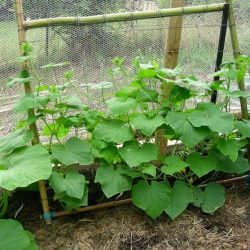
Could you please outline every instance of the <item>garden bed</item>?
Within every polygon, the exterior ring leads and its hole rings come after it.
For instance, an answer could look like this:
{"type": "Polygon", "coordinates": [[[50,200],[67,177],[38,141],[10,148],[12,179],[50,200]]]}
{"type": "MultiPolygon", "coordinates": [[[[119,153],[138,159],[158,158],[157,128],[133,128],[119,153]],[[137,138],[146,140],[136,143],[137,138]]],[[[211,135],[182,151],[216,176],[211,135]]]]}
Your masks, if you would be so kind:
{"type": "Polygon", "coordinates": [[[39,217],[42,212],[39,197],[36,193],[27,193],[18,192],[12,199],[10,212],[9,216],[13,218],[16,213],[22,205],[22,208],[16,217],[23,225],[27,229],[34,233],[41,250],[53,250],[60,249],[67,250],[72,249],[76,250],[89,249],[120,249],[124,250],[129,249],[235,249],[244,249],[248,250],[250,247],[250,188],[243,184],[235,186],[229,186],[227,189],[227,197],[225,206],[216,211],[214,215],[201,214],[200,210],[191,206],[180,217],[173,221],[164,215],[156,220],[152,220],[141,211],[131,205],[125,205],[110,209],[106,209],[88,213],[84,213],[76,216],[64,217],[59,218],[53,221],[52,225],[47,225],[39,217]]]}

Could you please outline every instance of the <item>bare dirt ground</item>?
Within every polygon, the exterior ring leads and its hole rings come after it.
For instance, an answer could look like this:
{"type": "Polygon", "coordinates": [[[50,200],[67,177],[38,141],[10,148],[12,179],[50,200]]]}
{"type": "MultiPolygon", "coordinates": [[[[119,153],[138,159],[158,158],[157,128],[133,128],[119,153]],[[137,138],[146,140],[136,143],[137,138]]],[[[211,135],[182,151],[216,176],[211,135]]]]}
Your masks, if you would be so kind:
{"type": "Polygon", "coordinates": [[[239,249],[246,250],[250,250],[250,187],[245,185],[240,185],[227,188],[227,200],[225,206],[217,211],[214,215],[206,215],[202,213],[198,209],[191,207],[182,215],[178,219],[171,221],[167,216],[163,215],[158,219],[154,221],[149,218],[141,211],[131,205],[122,206],[110,209],[100,210],[96,212],[87,213],[76,216],[65,217],[54,220],[52,225],[46,225],[39,217],[39,213],[41,209],[38,195],[18,193],[12,198],[10,217],[13,217],[23,203],[21,211],[17,214],[17,218],[24,226],[27,229],[34,233],[41,250],[109,250],[114,250],[165,249],[169,250],[176,249],[231,249],[235,250],[239,249]]]}

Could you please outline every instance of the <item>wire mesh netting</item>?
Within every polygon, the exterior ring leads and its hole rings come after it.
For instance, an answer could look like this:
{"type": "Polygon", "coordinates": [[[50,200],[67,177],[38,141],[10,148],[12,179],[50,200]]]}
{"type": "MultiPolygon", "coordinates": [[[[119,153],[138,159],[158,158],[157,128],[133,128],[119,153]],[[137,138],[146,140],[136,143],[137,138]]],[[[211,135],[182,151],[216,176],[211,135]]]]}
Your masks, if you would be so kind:
{"type": "MultiPolygon", "coordinates": [[[[144,20],[83,26],[61,26],[35,29],[27,31],[27,39],[33,48],[33,64],[46,83],[52,83],[58,80],[68,68],[73,68],[77,87],[70,90],[79,96],[85,91],[88,84],[104,81],[112,81],[109,71],[112,64],[111,60],[115,57],[123,57],[127,65],[131,65],[131,63],[136,56],[141,56],[146,61],[154,58],[163,63],[165,52],[165,44],[169,18],[160,18],[144,20]],[[58,68],[55,74],[44,70],[40,67],[49,63],[59,63],[69,61],[69,66],[58,68]]],[[[207,13],[185,16],[184,18],[179,63],[184,72],[198,75],[204,79],[208,79],[207,75],[213,73],[219,38],[222,13],[207,13]]],[[[7,79],[17,74],[20,69],[18,39],[13,6],[13,0],[1,0],[0,5],[0,72],[1,76],[0,113],[0,135],[5,134],[14,127],[18,116],[11,111],[15,102],[23,91],[22,86],[18,86],[12,89],[6,87],[7,79]]],[[[66,0],[62,1],[56,0],[23,0],[25,18],[30,20],[62,16],[86,16],[102,14],[148,10],[157,10],[169,7],[169,0],[91,0],[66,0]]],[[[249,54],[250,28],[250,0],[235,0],[234,4],[242,54],[249,54]]],[[[212,4],[222,2],[218,0],[187,0],[186,5],[212,4]]],[[[103,93],[96,90],[91,101],[85,100],[87,105],[98,106],[98,101],[103,93]]],[[[232,60],[232,55],[231,43],[228,34],[226,43],[225,60],[232,60]]],[[[119,79],[118,84],[120,86],[127,83],[125,79],[119,79]]],[[[107,95],[112,91],[108,90],[107,95]]]]}

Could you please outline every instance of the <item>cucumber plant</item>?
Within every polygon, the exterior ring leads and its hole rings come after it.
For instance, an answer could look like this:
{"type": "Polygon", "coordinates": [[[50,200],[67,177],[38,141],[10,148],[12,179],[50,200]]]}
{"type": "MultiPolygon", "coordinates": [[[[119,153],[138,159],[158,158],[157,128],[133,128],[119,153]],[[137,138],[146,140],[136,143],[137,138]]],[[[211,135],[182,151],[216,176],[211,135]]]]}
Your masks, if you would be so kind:
{"type": "MultiPolygon", "coordinates": [[[[93,100],[89,88],[101,91],[103,103],[106,107],[107,112],[89,107],[79,97],[69,95],[67,89],[77,87],[72,70],[67,71],[62,80],[58,80],[57,69],[65,64],[47,65],[43,68],[56,73],[54,83],[46,84],[36,74],[31,64],[30,54],[21,60],[29,61],[31,73],[21,72],[20,77],[10,80],[9,85],[22,84],[28,81],[35,82],[35,92],[21,97],[14,107],[14,111],[24,114],[31,109],[35,109],[35,116],[22,119],[19,123],[16,130],[0,140],[0,189],[11,191],[19,187],[25,187],[41,179],[48,180],[50,187],[54,190],[55,198],[67,209],[74,209],[88,205],[88,181],[84,175],[76,171],[76,165],[90,165],[95,162],[98,166],[95,177],[95,183],[99,183],[106,198],[116,197],[125,192],[131,192],[133,204],[144,211],[154,220],[164,212],[173,219],[180,215],[190,204],[199,207],[206,213],[212,213],[224,204],[225,198],[224,187],[214,182],[219,173],[241,174],[250,170],[250,166],[244,155],[244,150],[250,135],[250,122],[245,120],[239,121],[231,112],[230,99],[236,97],[248,97],[249,93],[235,89],[233,83],[240,80],[249,73],[250,61],[249,57],[243,57],[237,63],[241,66],[237,70],[234,63],[225,63],[216,74],[222,80],[215,82],[202,82],[192,75],[183,75],[179,68],[172,70],[160,67],[155,60],[145,63],[136,58],[133,64],[133,69],[127,69],[122,58],[117,58],[113,61],[115,68],[111,69],[112,82],[105,82],[89,86],[80,95],[86,100],[93,100]],[[47,138],[43,145],[30,145],[33,135],[28,126],[34,122],[39,124],[41,134],[47,138]],[[166,155],[161,155],[157,142],[157,134],[159,130],[173,145],[166,155]],[[121,88],[115,83],[117,74],[121,73],[131,83],[121,88]],[[215,89],[220,95],[220,103],[214,104],[207,101],[215,89]],[[111,87],[117,89],[113,97],[107,98],[104,90],[111,87]],[[163,90],[167,87],[171,90],[169,98],[164,98],[163,90]],[[81,131],[88,135],[84,140],[81,131]],[[204,183],[208,184],[204,188],[199,185],[204,183]]],[[[28,52],[30,47],[25,43],[28,52]]]]}

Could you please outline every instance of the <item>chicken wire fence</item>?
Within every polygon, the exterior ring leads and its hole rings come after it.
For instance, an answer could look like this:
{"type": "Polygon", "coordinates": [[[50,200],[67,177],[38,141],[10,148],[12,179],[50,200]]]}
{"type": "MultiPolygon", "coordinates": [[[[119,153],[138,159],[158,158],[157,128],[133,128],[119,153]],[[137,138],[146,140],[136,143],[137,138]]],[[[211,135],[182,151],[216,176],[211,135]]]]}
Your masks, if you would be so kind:
{"type": "MultiPolygon", "coordinates": [[[[73,68],[76,87],[70,91],[81,97],[89,84],[113,80],[109,70],[112,66],[112,58],[121,57],[125,59],[126,65],[130,65],[136,56],[140,56],[143,60],[148,61],[154,58],[163,63],[165,52],[165,44],[169,18],[160,17],[156,19],[136,20],[117,23],[108,23],[84,26],[60,26],[35,29],[27,31],[27,40],[33,48],[33,64],[46,83],[53,83],[60,78],[67,69],[73,68]],[[44,70],[40,67],[49,63],[59,63],[68,61],[69,65],[58,69],[52,73],[44,70]]],[[[182,36],[179,59],[179,65],[184,72],[197,75],[204,79],[214,71],[222,13],[218,12],[185,16],[182,29],[182,36]]],[[[13,0],[0,0],[0,72],[1,76],[0,111],[0,136],[8,133],[13,127],[19,117],[11,111],[15,102],[23,92],[22,85],[11,89],[6,87],[6,83],[9,78],[16,75],[20,69],[18,39],[13,0]]],[[[64,16],[88,16],[102,14],[148,10],[157,10],[170,7],[170,0],[38,0],[23,0],[25,20],[64,16]]],[[[249,55],[250,29],[250,0],[235,0],[234,5],[239,36],[240,40],[241,52],[249,55]]],[[[186,6],[205,4],[219,3],[223,0],[186,0],[186,6]]],[[[103,95],[102,91],[95,90],[91,100],[85,100],[87,105],[98,106],[98,101],[103,95]]],[[[228,34],[226,44],[224,60],[232,60],[232,51],[230,39],[228,34]]],[[[118,87],[128,83],[125,78],[116,79],[118,87]]],[[[105,91],[106,96],[113,91],[109,89],[105,91]]]]}

